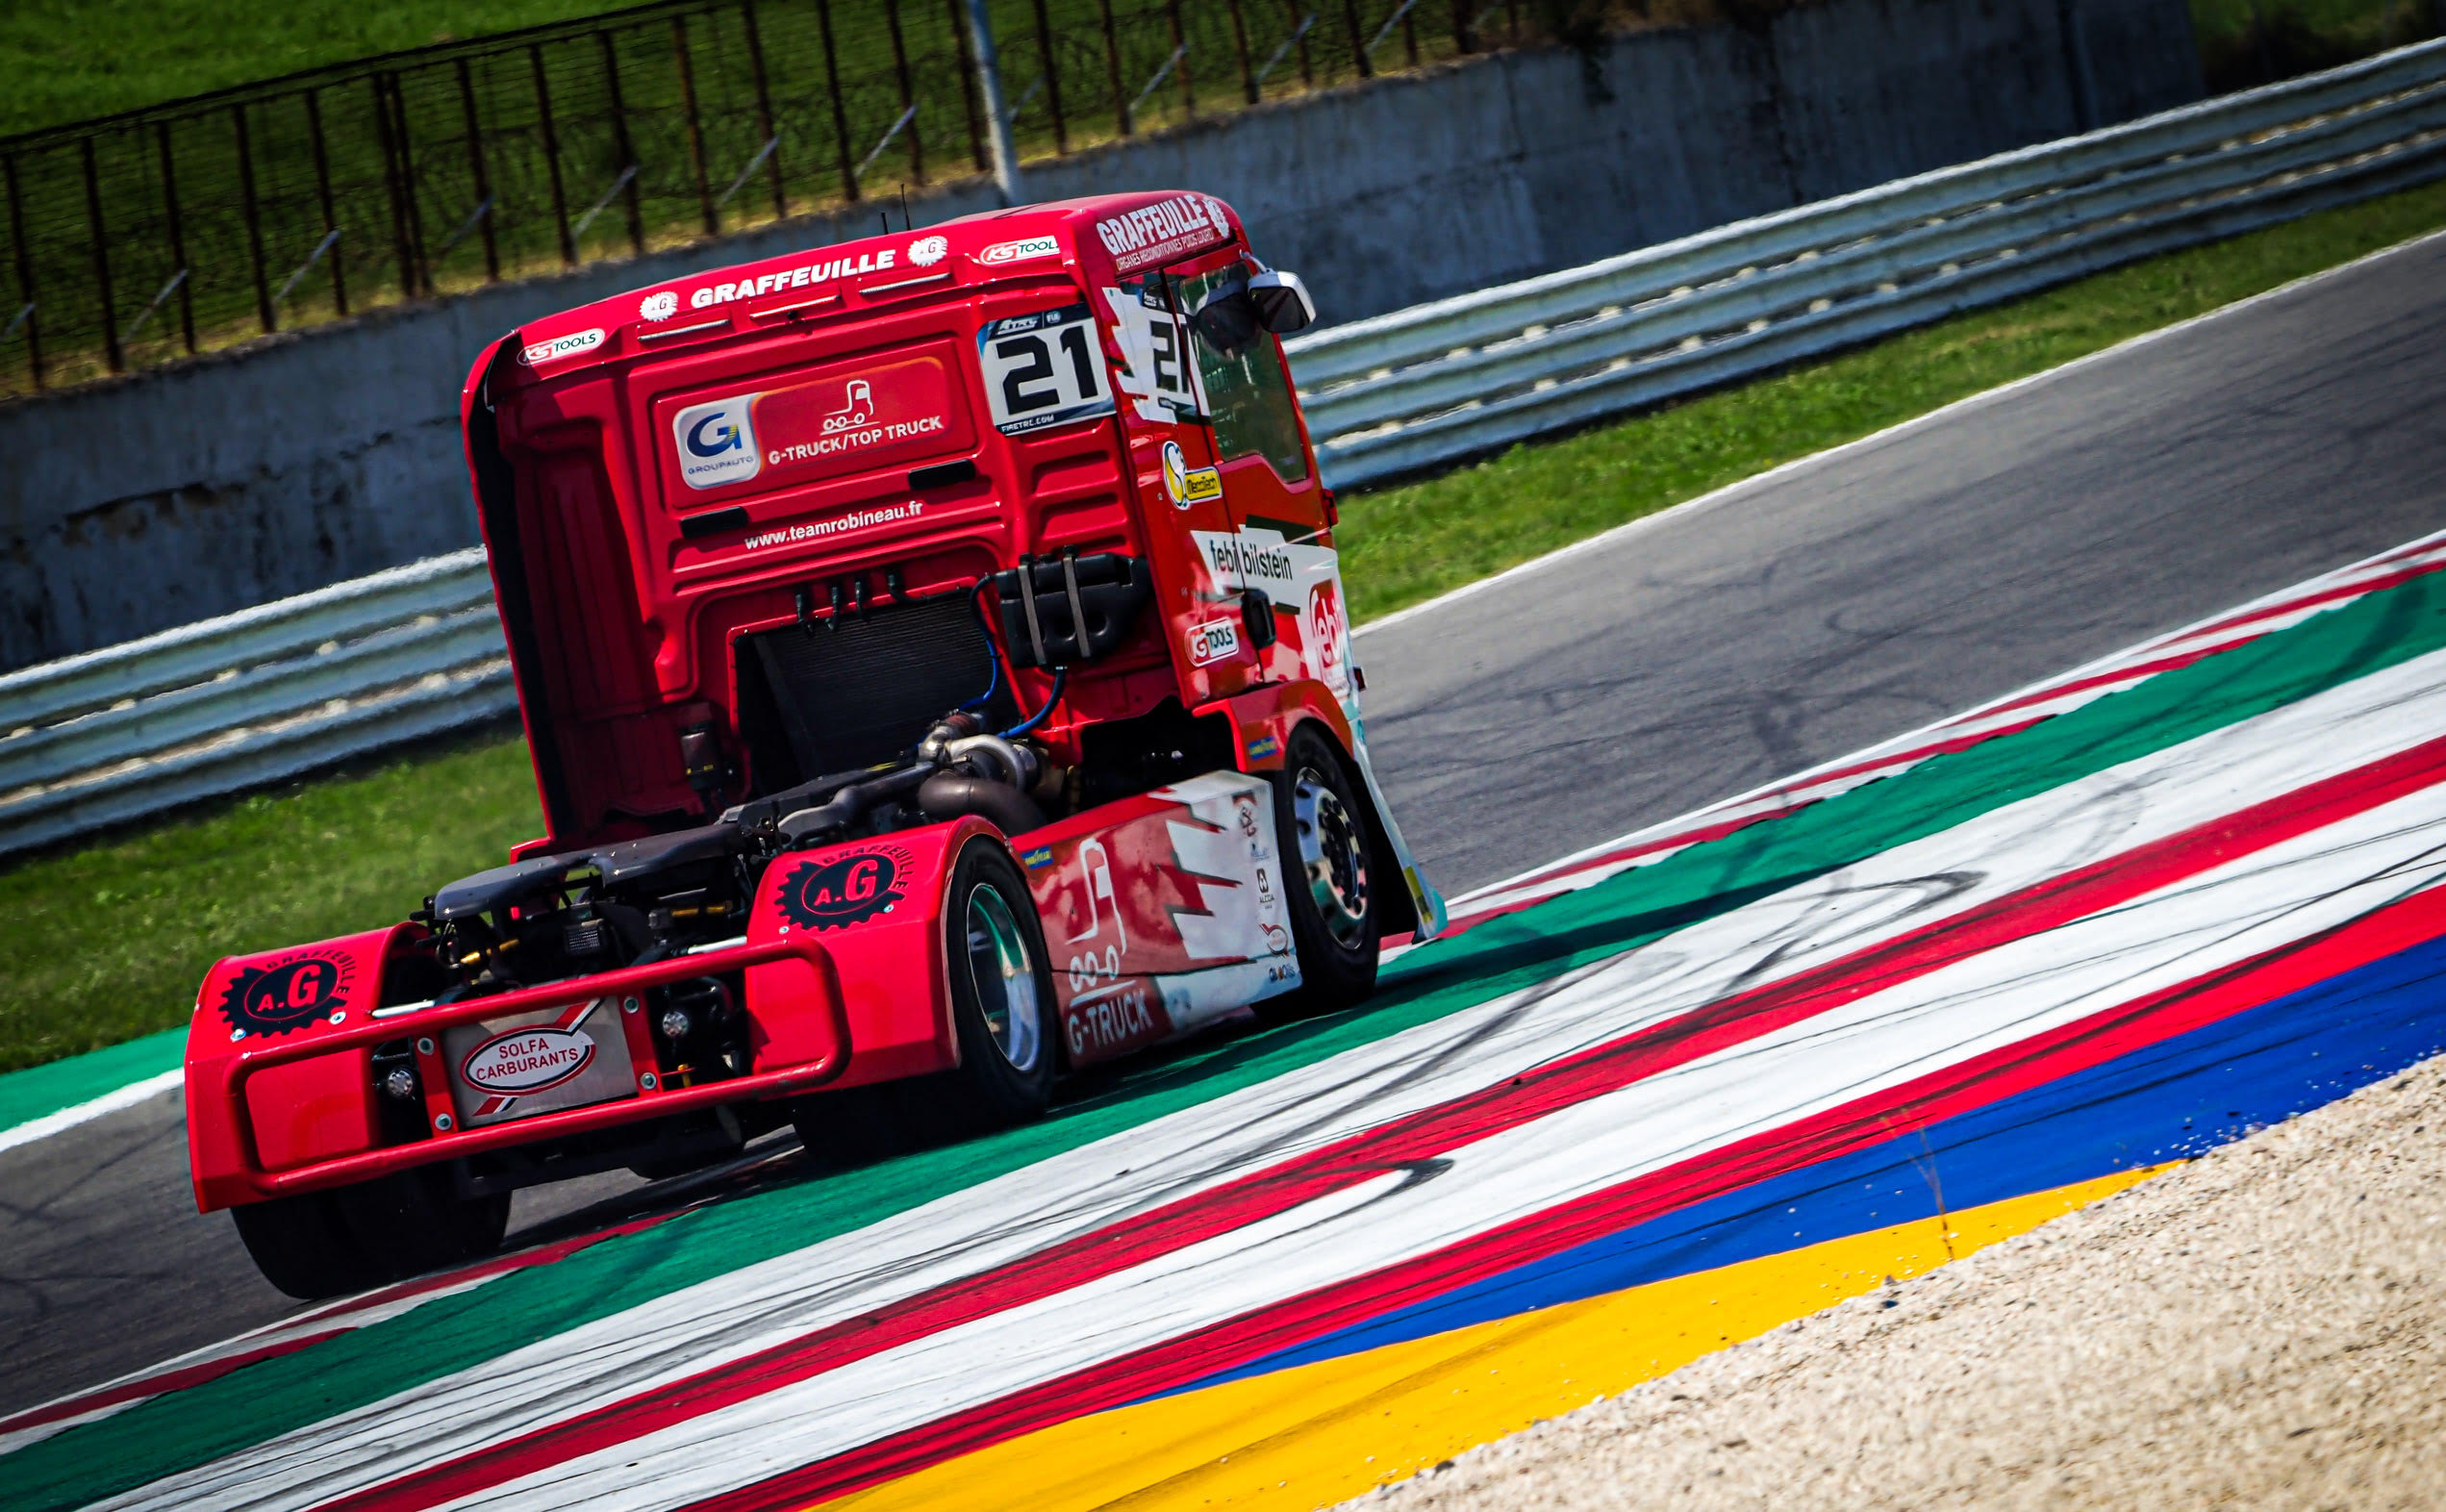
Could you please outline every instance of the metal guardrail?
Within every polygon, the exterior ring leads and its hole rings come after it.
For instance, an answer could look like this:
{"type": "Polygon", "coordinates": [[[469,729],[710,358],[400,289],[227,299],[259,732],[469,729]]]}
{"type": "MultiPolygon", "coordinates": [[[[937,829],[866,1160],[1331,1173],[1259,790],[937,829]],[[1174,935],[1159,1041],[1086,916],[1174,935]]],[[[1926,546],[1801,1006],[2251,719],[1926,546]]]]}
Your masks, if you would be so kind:
{"type": "MultiPolygon", "coordinates": [[[[1848,346],[2157,251],[2201,241],[2446,174],[2446,39],[2312,76],[1732,225],[1584,266],[1329,329],[1288,343],[1328,482],[1346,489],[1449,463],[1848,346]]],[[[26,849],[507,713],[516,703],[481,551],[467,550],[0,678],[0,854],[26,849]]]]}
{"type": "Polygon", "coordinates": [[[1730,225],[1584,266],[1330,328],[1287,343],[1327,481],[1345,488],[1381,481],[1768,370],[2158,251],[2204,241],[2446,173],[2446,41],[2432,41],[2351,65],[1730,225]]]}
{"type": "Polygon", "coordinates": [[[0,854],[30,848],[209,797],[239,792],[337,761],[507,714],[517,703],[483,550],[469,549],[0,677],[0,854]]]}

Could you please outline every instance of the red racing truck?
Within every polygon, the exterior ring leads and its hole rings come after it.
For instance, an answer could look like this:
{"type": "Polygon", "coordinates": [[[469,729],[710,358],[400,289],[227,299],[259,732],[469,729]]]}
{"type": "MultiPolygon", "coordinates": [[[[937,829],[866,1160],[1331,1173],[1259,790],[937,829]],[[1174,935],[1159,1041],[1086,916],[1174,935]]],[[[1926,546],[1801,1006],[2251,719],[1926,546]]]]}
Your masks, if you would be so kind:
{"type": "Polygon", "coordinates": [[[516,1188],[620,1167],[656,1176],[709,1163],[791,1121],[816,1159],[851,1159],[1026,1119],[1046,1109],[1057,1076],[1248,1011],[1274,1020],[1349,1005],[1373,991],[1380,942],[1444,922],[1370,771],[1325,489],[1276,337],[1314,318],[1299,279],[1257,262],[1230,208],[1203,193],[1161,191],[1033,206],[679,279],[535,322],[485,351],[462,403],[470,471],[547,831],[390,928],[217,963],[202,986],[185,1060],[191,1168],[200,1209],[227,1208],[264,1274],[293,1296],[323,1296],[475,1256],[498,1245],[516,1188]]]}

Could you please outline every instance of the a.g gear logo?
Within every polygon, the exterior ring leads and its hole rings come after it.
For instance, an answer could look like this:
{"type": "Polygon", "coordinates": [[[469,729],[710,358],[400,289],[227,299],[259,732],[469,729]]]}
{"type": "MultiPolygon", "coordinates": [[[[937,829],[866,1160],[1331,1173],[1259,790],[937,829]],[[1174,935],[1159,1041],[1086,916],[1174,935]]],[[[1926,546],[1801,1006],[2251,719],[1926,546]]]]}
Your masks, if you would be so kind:
{"type": "Polygon", "coordinates": [[[786,916],[799,927],[819,931],[847,927],[888,912],[905,898],[912,859],[909,852],[894,845],[850,852],[805,864],[784,880],[778,900],[786,916]]]}
{"type": "Polygon", "coordinates": [[[230,1027],[252,1035],[280,1036],[347,1007],[356,970],[355,961],[347,955],[305,953],[241,968],[231,979],[219,1008],[230,1027]]]}

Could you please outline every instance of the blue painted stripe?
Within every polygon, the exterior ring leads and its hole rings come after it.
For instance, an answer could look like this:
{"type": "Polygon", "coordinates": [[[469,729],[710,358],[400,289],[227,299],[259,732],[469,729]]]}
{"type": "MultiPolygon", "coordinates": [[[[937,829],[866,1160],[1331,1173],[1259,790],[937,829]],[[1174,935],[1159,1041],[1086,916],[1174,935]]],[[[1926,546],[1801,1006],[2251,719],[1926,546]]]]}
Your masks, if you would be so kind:
{"type": "Polygon", "coordinates": [[[2446,938],[2441,938],[2072,1075],[1905,1135],[1708,1200],[1177,1389],[1190,1391],[1933,1216],[1940,1186],[1947,1208],[1961,1209],[2196,1154],[2349,1094],[2446,1048],[2446,938]]]}

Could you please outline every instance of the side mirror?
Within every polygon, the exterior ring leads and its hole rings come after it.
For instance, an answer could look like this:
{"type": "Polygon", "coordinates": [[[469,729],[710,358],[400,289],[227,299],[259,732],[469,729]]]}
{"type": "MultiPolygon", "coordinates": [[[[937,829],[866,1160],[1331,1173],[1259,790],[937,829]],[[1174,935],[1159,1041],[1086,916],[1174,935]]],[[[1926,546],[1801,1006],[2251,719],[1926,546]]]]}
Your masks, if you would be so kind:
{"type": "Polygon", "coordinates": [[[1260,326],[1258,312],[1247,285],[1235,280],[1213,290],[1190,317],[1190,325],[1198,338],[1224,358],[1236,358],[1252,342],[1260,326]]]}
{"type": "Polygon", "coordinates": [[[1190,317],[1192,328],[1204,342],[1226,358],[1235,358],[1253,341],[1259,329],[1281,336],[1296,333],[1313,323],[1315,313],[1312,300],[1297,274],[1263,270],[1244,280],[1235,279],[1214,290],[1190,317]]]}
{"type": "Polygon", "coordinates": [[[1268,331],[1278,336],[1288,336],[1305,328],[1315,320],[1315,308],[1311,297],[1298,275],[1285,271],[1264,271],[1251,276],[1248,286],[1248,294],[1254,307],[1257,321],[1268,331]]]}

